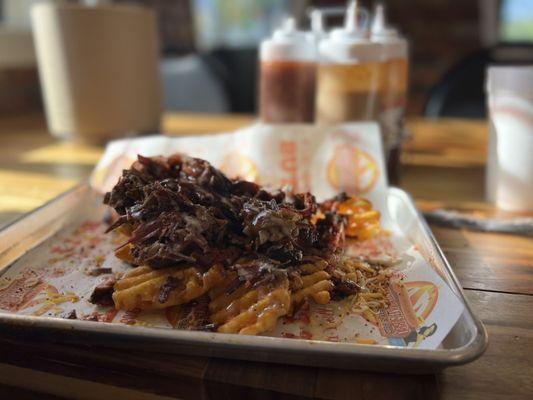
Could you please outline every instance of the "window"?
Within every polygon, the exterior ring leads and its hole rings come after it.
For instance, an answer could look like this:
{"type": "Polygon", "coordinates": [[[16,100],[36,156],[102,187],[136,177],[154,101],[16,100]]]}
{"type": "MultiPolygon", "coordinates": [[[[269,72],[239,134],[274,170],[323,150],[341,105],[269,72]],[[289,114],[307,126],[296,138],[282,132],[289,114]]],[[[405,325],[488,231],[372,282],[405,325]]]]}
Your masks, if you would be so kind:
{"type": "Polygon", "coordinates": [[[30,22],[29,11],[32,5],[37,0],[0,0],[0,22],[5,25],[28,28],[28,30],[30,26],[30,22]]]}
{"type": "Polygon", "coordinates": [[[502,0],[500,11],[500,39],[504,42],[533,42],[533,1],[529,0],[502,0]]]}
{"type": "Polygon", "coordinates": [[[302,16],[306,7],[307,0],[230,0],[193,0],[194,9],[197,47],[204,50],[220,47],[232,48],[249,47],[255,47],[261,40],[270,35],[273,28],[277,27],[285,15],[292,15],[298,18],[302,16]]]}

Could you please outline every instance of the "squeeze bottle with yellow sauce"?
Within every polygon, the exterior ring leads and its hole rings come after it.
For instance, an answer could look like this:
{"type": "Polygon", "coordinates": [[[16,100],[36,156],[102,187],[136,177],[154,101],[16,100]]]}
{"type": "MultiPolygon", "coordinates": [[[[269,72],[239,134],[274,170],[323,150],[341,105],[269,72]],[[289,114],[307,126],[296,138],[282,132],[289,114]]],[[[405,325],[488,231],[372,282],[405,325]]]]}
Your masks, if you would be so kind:
{"type": "Polygon", "coordinates": [[[379,113],[379,102],[381,78],[381,53],[379,44],[371,42],[368,38],[368,31],[360,26],[356,1],[351,1],[345,14],[345,27],[335,29],[324,39],[319,42],[319,64],[317,76],[317,123],[336,123],[363,120],[377,120],[379,113]]]}
{"type": "MultiPolygon", "coordinates": [[[[371,29],[371,41],[380,46],[383,60],[379,118],[384,140],[384,147],[391,169],[398,163],[399,151],[402,135],[407,93],[408,71],[408,42],[398,34],[397,30],[387,26],[385,18],[385,10],[383,5],[379,4],[376,8],[371,29]]],[[[394,177],[394,171],[390,174],[394,177]]]]}

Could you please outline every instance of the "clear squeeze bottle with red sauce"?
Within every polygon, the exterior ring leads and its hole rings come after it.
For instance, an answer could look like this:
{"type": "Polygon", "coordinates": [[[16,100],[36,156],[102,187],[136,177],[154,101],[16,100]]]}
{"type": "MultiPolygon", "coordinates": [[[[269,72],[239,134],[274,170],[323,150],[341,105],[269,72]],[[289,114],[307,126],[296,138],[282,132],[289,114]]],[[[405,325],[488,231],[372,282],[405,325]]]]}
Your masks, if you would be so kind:
{"type": "Polygon", "coordinates": [[[260,54],[259,112],[261,121],[267,123],[314,123],[315,104],[316,47],[314,38],[309,34],[297,29],[294,18],[288,18],[281,29],[276,30],[271,37],[261,43],[260,54]]]}

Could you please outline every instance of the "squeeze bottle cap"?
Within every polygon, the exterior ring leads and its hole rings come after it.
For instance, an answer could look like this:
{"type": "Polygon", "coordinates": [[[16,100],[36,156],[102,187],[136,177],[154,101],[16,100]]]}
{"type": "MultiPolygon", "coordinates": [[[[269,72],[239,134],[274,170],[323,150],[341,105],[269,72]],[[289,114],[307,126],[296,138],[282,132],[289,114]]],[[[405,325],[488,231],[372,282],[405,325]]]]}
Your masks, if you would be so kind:
{"type": "Polygon", "coordinates": [[[351,0],[348,5],[345,16],[344,27],[335,29],[332,30],[330,36],[332,40],[350,42],[359,42],[366,41],[368,36],[368,31],[364,27],[364,22],[360,22],[358,19],[360,12],[366,20],[367,14],[358,9],[358,5],[356,0],[351,0]]]}
{"type": "Polygon", "coordinates": [[[311,32],[317,36],[321,36],[325,35],[325,31],[323,15],[322,11],[318,9],[313,9],[310,13],[311,32]]]}
{"type": "Polygon", "coordinates": [[[371,30],[371,36],[373,40],[385,39],[396,39],[400,37],[397,30],[387,25],[386,21],[385,12],[385,6],[381,3],[376,6],[373,20],[371,30]]]}
{"type": "Polygon", "coordinates": [[[316,58],[316,51],[314,42],[310,36],[305,32],[297,29],[295,19],[289,16],[284,22],[281,28],[275,30],[271,38],[263,41],[260,48],[260,60],[291,60],[314,61],[316,58]]]}
{"type": "Polygon", "coordinates": [[[329,62],[352,63],[356,62],[376,61],[380,59],[381,53],[378,44],[371,42],[368,38],[368,31],[365,27],[368,15],[364,10],[358,10],[357,0],[351,0],[346,11],[344,27],[332,30],[328,38],[321,41],[319,45],[319,52],[322,60],[329,62]],[[362,20],[358,19],[361,14],[362,20]]]}

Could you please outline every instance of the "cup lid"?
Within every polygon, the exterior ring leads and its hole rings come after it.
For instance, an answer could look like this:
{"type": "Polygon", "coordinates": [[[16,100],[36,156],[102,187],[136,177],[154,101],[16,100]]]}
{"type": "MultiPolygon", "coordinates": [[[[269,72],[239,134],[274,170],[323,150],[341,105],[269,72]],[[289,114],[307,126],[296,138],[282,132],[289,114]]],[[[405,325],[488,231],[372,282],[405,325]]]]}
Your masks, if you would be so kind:
{"type": "Polygon", "coordinates": [[[524,94],[529,96],[533,95],[533,65],[509,65],[507,66],[489,66],[487,70],[486,83],[486,89],[488,93],[501,92],[507,92],[520,94],[524,94]]]}

